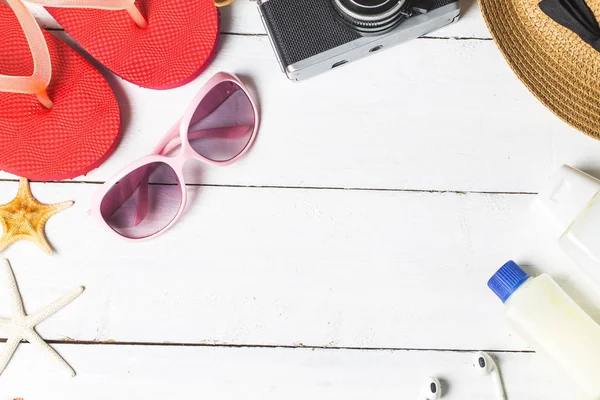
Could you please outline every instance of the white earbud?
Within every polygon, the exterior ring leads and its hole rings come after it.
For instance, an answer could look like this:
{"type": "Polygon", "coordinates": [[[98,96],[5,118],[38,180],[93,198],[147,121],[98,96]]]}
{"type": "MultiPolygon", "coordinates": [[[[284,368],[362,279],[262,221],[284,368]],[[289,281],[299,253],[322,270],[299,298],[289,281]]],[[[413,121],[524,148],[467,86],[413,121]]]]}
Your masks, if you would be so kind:
{"type": "Polygon", "coordinates": [[[439,400],[442,396],[441,384],[437,378],[429,377],[427,381],[423,386],[421,390],[419,395],[418,400],[439,400]]]}
{"type": "Polygon", "coordinates": [[[483,352],[479,352],[475,354],[474,362],[474,366],[480,374],[485,375],[492,375],[492,379],[495,387],[496,395],[499,400],[506,400],[506,396],[500,372],[496,364],[489,354],[483,352]]]}

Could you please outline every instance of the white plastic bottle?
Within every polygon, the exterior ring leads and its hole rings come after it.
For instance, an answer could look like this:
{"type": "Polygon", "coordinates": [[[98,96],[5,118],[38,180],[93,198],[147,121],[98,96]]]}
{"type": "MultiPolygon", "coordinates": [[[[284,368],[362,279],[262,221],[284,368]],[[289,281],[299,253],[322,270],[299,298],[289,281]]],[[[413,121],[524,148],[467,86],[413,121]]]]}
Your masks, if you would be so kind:
{"type": "Polygon", "coordinates": [[[505,304],[505,317],[510,325],[537,353],[541,355],[575,386],[577,391],[573,397],[588,400],[600,400],[600,326],[590,317],[563,291],[549,275],[545,274],[532,278],[513,261],[509,261],[489,280],[488,286],[505,304]]]}
{"type": "Polygon", "coordinates": [[[539,194],[536,200],[536,204],[540,205],[555,221],[560,234],[559,245],[579,266],[595,285],[595,289],[600,289],[600,181],[570,166],[564,165],[554,176],[550,185],[539,194]]]}

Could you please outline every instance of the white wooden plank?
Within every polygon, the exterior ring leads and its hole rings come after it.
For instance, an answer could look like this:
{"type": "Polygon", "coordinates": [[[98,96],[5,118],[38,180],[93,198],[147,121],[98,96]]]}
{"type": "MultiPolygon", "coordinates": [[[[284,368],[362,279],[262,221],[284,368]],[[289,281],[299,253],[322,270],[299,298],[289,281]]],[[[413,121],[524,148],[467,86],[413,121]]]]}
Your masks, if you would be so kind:
{"type": "MultiPolygon", "coordinates": [[[[472,370],[472,354],[430,352],[288,349],[193,347],[78,345],[56,345],[57,350],[73,364],[79,375],[73,379],[58,377],[29,345],[22,345],[14,360],[0,379],[0,398],[14,398],[59,400],[82,399],[138,399],[142,400],[190,398],[299,399],[416,399],[423,381],[430,375],[438,375],[442,380],[446,400],[469,400],[495,398],[491,378],[479,375],[472,370]]],[[[561,382],[533,354],[495,354],[503,372],[509,400],[549,400],[571,398],[572,391],[561,382]]]]}
{"type": "MultiPolygon", "coordinates": [[[[257,34],[264,35],[265,31],[258,13],[254,2],[246,0],[238,0],[232,6],[221,9],[221,30],[225,33],[248,34],[257,34]]],[[[478,4],[476,0],[461,0],[462,12],[462,16],[459,24],[455,24],[433,33],[427,36],[456,37],[467,37],[490,38],[490,35],[481,16],[478,4]]],[[[29,5],[35,16],[43,27],[53,29],[61,29],[58,24],[41,6],[35,5],[29,5]]]]}
{"type": "MultiPolygon", "coordinates": [[[[501,322],[501,305],[484,285],[489,277],[508,257],[533,266],[533,272],[548,271],[599,321],[600,309],[544,226],[528,216],[529,195],[514,195],[251,188],[191,188],[192,202],[182,222],[161,239],[137,245],[119,242],[86,215],[90,197],[98,185],[74,184],[34,184],[34,193],[43,201],[77,200],[76,206],[48,222],[48,234],[59,253],[51,259],[28,243],[18,243],[4,254],[11,259],[28,309],[34,311],[77,284],[87,286],[81,298],[39,327],[45,339],[132,342],[433,349],[526,349],[526,344],[501,322]]],[[[119,150],[105,165],[82,180],[103,181],[121,167],[147,153],[181,113],[202,83],[216,70],[229,70],[250,81],[260,100],[264,120],[255,149],[239,164],[226,168],[189,168],[189,181],[217,185],[323,187],[513,192],[535,192],[559,164],[566,162],[598,172],[598,143],[572,131],[543,108],[514,77],[491,41],[422,39],[301,84],[288,83],[279,71],[253,4],[240,0],[224,12],[222,32],[260,36],[224,35],[218,56],[206,74],[186,87],[164,92],[144,90],[107,75],[121,103],[126,129],[119,150]]],[[[492,398],[490,381],[470,374],[470,354],[457,352],[336,350],[59,344],[57,348],[80,373],[75,380],[62,380],[25,344],[0,381],[0,398],[161,398],[194,397],[299,398],[414,398],[423,377],[435,373],[451,383],[448,399],[492,398]]],[[[559,399],[570,393],[530,354],[499,354],[511,399],[559,399]]],[[[464,0],[462,21],[432,35],[438,37],[489,38],[475,0],[464,0]]],[[[0,182],[0,203],[11,199],[17,183],[0,182]]],[[[58,28],[39,8],[35,13],[45,26],[58,28]]],[[[0,315],[7,315],[7,305],[0,285],[0,315]]]]}
{"type": "Polygon", "coordinates": [[[206,73],[196,81],[182,88],[168,91],[144,90],[116,79],[110,79],[121,103],[124,124],[123,139],[117,151],[102,168],[81,179],[103,181],[132,161],[148,153],[183,112],[202,84],[215,72],[221,70],[236,72],[254,88],[260,102],[263,121],[255,147],[241,162],[228,168],[202,168],[200,174],[190,176],[191,182],[217,184],[342,187],[535,192],[562,162],[600,171],[599,143],[573,130],[546,109],[520,84],[491,41],[453,41],[425,40],[412,43],[300,84],[289,83],[279,71],[267,39],[263,37],[228,37],[224,39],[219,55],[206,73]]]}
{"type": "Polygon", "coordinates": [[[491,39],[491,35],[480,12],[479,4],[477,0],[460,0],[461,8],[461,17],[459,21],[425,36],[438,37],[463,38],[487,38],[491,39]]]}
{"type": "MultiPolygon", "coordinates": [[[[529,220],[527,210],[532,196],[366,191],[223,188],[191,189],[191,204],[183,220],[163,237],[137,245],[122,241],[86,216],[90,196],[98,185],[76,184],[34,184],[33,191],[44,202],[75,199],[75,206],[49,221],[47,234],[59,253],[49,258],[31,244],[21,241],[4,253],[12,262],[28,309],[34,311],[77,284],[83,284],[87,289],[79,299],[56,316],[40,325],[40,334],[49,339],[65,339],[132,342],[212,343],[388,348],[501,349],[526,349],[526,345],[503,324],[501,303],[486,287],[487,278],[510,257],[553,274],[597,318],[600,314],[591,297],[585,297],[569,263],[548,235],[546,226],[529,220]]],[[[0,183],[0,201],[8,200],[16,189],[16,184],[0,183]]],[[[0,296],[0,315],[7,314],[7,300],[0,296]]]]}

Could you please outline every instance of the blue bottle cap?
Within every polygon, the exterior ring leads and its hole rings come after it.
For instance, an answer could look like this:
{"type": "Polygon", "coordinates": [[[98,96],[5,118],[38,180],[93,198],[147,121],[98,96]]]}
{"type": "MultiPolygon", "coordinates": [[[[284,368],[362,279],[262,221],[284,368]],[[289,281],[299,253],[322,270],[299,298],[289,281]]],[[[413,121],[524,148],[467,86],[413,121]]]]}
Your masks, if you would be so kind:
{"type": "Polygon", "coordinates": [[[505,303],[512,294],[526,281],[531,277],[513,261],[509,261],[501,267],[491,278],[488,282],[488,287],[505,303]]]}

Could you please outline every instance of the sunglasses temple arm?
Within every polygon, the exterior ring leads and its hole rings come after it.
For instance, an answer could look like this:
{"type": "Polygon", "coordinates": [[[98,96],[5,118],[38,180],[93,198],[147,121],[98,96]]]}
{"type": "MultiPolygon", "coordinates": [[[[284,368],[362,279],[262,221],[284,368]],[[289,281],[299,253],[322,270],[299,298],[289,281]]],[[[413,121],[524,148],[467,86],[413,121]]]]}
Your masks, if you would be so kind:
{"type": "MultiPolygon", "coordinates": [[[[189,133],[188,136],[189,140],[192,140],[204,138],[215,138],[217,137],[227,139],[233,139],[242,137],[253,127],[249,125],[239,125],[239,126],[215,128],[199,130],[189,133]]],[[[181,145],[181,141],[179,133],[176,129],[172,129],[163,139],[159,145],[155,149],[154,154],[161,155],[166,155],[181,145]]]]}
{"type": "Polygon", "coordinates": [[[210,138],[215,137],[226,139],[237,139],[242,137],[247,134],[250,129],[252,129],[252,125],[236,125],[236,126],[217,128],[207,129],[190,132],[188,136],[190,140],[205,138],[210,138]]]}
{"type": "Polygon", "coordinates": [[[135,171],[129,173],[122,177],[128,176],[130,179],[120,179],[120,185],[115,185],[113,189],[114,191],[111,197],[112,201],[104,201],[107,199],[106,195],[101,203],[101,211],[103,215],[109,216],[113,215],[124,202],[127,201],[136,190],[142,183],[143,181],[147,181],[147,177],[150,173],[148,168],[140,168],[135,171]]]}
{"type": "MultiPolygon", "coordinates": [[[[233,139],[242,137],[253,127],[246,125],[239,126],[208,129],[192,132],[188,135],[190,140],[215,137],[233,139]]],[[[137,227],[145,218],[149,209],[149,180],[151,171],[148,167],[140,181],[136,204],[135,220],[134,223],[137,227]]],[[[166,155],[177,147],[181,145],[181,141],[176,129],[172,129],[161,143],[161,148],[157,147],[157,154],[166,155]],[[170,140],[166,141],[168,137],[170,140]],[[167,143],[163,145],[164,141],[167,143]],[[173,137],[173,135],[178,135],[173,137]]]]}
{"type": "Polygon", "coordinates": [[[136,204],[136,208],[134,224],[136,226],[140,224],[145,218],[148,212],[149,208],[149,184],[150,168],[146,168],[144,175],[140,182],[137,198],[136,204]]]}

